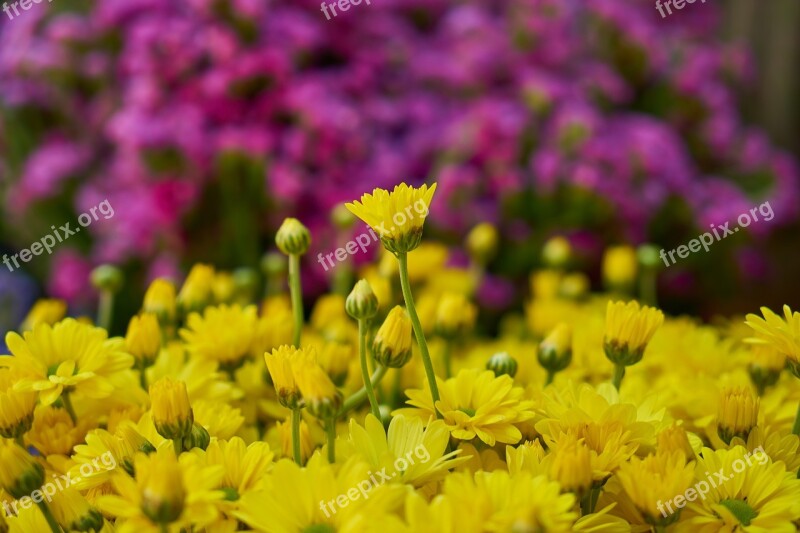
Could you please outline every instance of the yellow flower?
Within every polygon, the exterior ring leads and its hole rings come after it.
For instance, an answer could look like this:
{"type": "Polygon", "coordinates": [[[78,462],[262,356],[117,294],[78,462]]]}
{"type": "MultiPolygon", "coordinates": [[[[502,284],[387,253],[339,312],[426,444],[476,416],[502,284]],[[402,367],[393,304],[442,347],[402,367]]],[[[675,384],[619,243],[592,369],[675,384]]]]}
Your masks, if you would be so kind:
{"type": "Polygon", "coordinates": [[[717,430],[719,436],[727,445],[734,436],[746,440],[749,433],[758,423],[759,398],[754,398],[748,389],[739,387],[723,390],[717,417],[718,425],[717,430]]]}
{"type": "Polygon", "coordinates": [[[162,446],[157,452],[149,455],[139,454],[135,457],[135,479],[124,473],[114,477],[112,481],[116,494],[97,497],[97,507],[105,513],[126,520],[117,522],[117,531],[121,533],[158,532],[166,529],[172,533],[177,533],[183,528],[201,529],[213,523],[219,516],[216,503],[224,497],[224,493],[215,489],[219,484],[224,474],[222,465],[204,465],[199,456],[193,453],[183,453],[178,461],[171,446],[162,446]]]}
{"type": "MultiPolygon", "coordinates": [[[[8,516],[8,533],[19,533],[42,532],[50,531],[51,529],[44,516],[37,506],[31,506],[24,508],[18,505],[18,516],[8,516]]],[[[6,531],[2,529],[2,519],[0,519],[0,531],[6,531]]],[[[0,511],[1,516],[3,511],[0,511]]]]}
{"type": "Polygon", "coordinates": [[[540,343],[537,355],[539,363],[550,373],[556,373],[561,371],[568,367],[572,359],[572,328],[567,324],[563,323],[559,323],[547,337],[540,343]]]}
{"type": "Polygon", "coordinates": [[[255,530],[267,533],[288,533],[306,531],[372,532],[383,531],[400,531],[401,521],[393,512],[401,503],[406,492],[401,486],[393,484],[373,484],[367,465],[355,457],[336,468],[328,464],[319,454],[315,454],[303,468],[288,460],[278,461],[266,481],[266,490],[249,493],[242,498],[239,511],[234,512],[235,516],[255,530]],[[357,488],[359,483],[363,485],[366,496],[362,496],[357,488]]]}
{"type": "Polygon", "coordinates": [[[164,377],[152,384],[149,391],[152,404],[152,418],[158,433],[166,439],[177,439],[185,437],[191,433],[194,417],[185,383],[181,381],[176,381],[168,377],[164,377]]]}
{"type": "Polygon", "coordinates": [[[348,314],[356,320],[370,318],[376,314],[379,306],[378,299],[368,282],[362,279],[357,282],[345,301],[345,307],[348,314]]]}
{"type": "Polygon", "coordinates": [[[0,358],[0,365],[17,369],[26,374],[14,387],[20,391],[39,391],[41,404],[49,405],[56,401],[64,390],[96,399],[109,397],[115,389],[113,384],[132,366],[133,360],[132,356],[124,352],[124,341],[119,338],[108,339],[105,330],[68,318],[55,325],[41,324],[24,334],[24,338],[13,332],[7,333],[6,342],[14,357],[0,358]]]}
{"type": "Polygon", "coordinates": [[[21,436],[29,430],[33,422],[36,399],[36,392],[30,392],[14,390],[14,386],[21,378],[20,371],[6,368],[0,368],[0,436],[11,439],[21,436]]]}
{"type": "Polygon", "coordinates": [[[437,185],[415,188],[402,183],[394,188],[391,193],[386,190],[377,188],[370,194],[362,195],[361,200],[346,204],[347,209],[366,223],[377,233],[386,249],[395,254],[408,252],[415,249],[421,242],[423,225],[429,211],[429,207],[437,185]]]}
{"type": "Polygon", "coordinates": [[[621,464],[617,474],[618,480],[637,510],[648,524],[665,526],[679,519],[678,513],[664,516],[662,502],[667,502],[679,495],[683,495],[694,479],[694,463],[686,464],[685,456],[680,450],[669,453],[660,453],[641,459],[635,456],[628,462],[621,464]]]}
{"type": "MultiPolygon", "coordinates": [[[[512,378],[507,375],[495,376],[492,371],[476,369],[464,369],[455,377],[444,381],[438,379],[440,399],[436,406],[453,438],[464,440],[470,440],[476,437],[490,446],[494,446],[497,442],[514,444],[522,438],[521,431],[514,425],[530,419],[534,416],[532,402],[523,399],[524,390],[519,387],[514,387],[512,378]]],[[[420,390],[407,390],[408,404],[415,407],[399,409],[392,413],[421,417],[426,423],[429,417],[436,417],[428,388],[420,390]]]]}
{"type": "Polygon", "coordinates": [[[75,489],[69,486],[55,492],[49,505],[53,515],[60,526],[66,531],[100,531],[104,524],[104,519],[101,513],[96,509],[75,489]]]}
{"type": "Polygon", "coordinates": [[[80,420],[75,425],[66,410],[49,406],[40,406],[36,408],[34,421],[31,429],[27,435],[28,442],[36,448],[42,455],[69,455],[75,445],[82,442],[89,422],[80,420]]]}
{"type": "Polygon", "coordinates": [[[398,305],[391,310],[377,332],[373,341],[373,350],[375,359],[379,364],[392,368],[400,368],[406,364],[412,355],[412,323],[404,307],[398,305]]]}
{"type": "Polygon", "coordinates": [[[633,247],[623,245],[611,247],[606,250],[603,259],[603,277],[607,284],[612,287],[624,287],[632,285],[635,281],[637,273],[638,261],[636,251],[633,247]]]}
{"type": "Polygon", "coordinates": [[[800,312],[793,312],[788,305],[783,305],[784,317],[780,317],[766,307],[761,308],[764,319],[754,314],[747,314],[746,322],[756,333],[755,338],[750,340],[757,343],[768,344],[788,358],[793,372],[796,376],[800,378],[800,312]]]}
{"type": "Polygon", "coordinates": [[[720,531],[767,532],[797,531],[795,524],[800,518],[800,482],[794,471],[787,472],[782,462],[775,462],[764,452],[749,453],[743,446],[737,446],[729,450],[704,448],[695,468],[698,490],[705,481],[705,496],[686,503],[680,521],[675,526],[676,533],[715,533],[720,531]],[[717,472],[722,473],[723,479],[718,478],[717,472]]]}
{"type": "Polygon", "coordinates": [[[67,311],[67,304],[63,300],[55,299],[38,299],[35,303],[23,321],[20,327],[21,332],[32,330],[37,324],[47,324],[52,325],[64,318],[67,311]]]}
{"type": "Polygon", "coordinates": [[[487,264],[494,256],[497,249],[499,238],[497,230],[492,224],[484,222],[475,226],[468,234],[466,240],[466,247],[472,258],[480,264],[487,264]]]}
{"type": "Polygon", "coordinates": [[[561,236],[557,236],[548,240],[545,244],[542,250],[542,256],[545,263],[548,267],[557,268],[561,268],[565,266],[570,259],[572,252],[572,248],[569,240],[561,236]]]}
{"type": "Polygon", "coordinates": [[[214,277],[212,284],[212,291],[214,303],[221,304],[230,302],[235,297],[236,286],[234,276],[228,272],[217,272],[214,277]]]}
{"type": "Polygon", "coordinates": [[[292,362],[292,367],[297,385],[300,390],[305,406],[311,414],[320,418],[327,418],[337,413],[342,403],[342,396],[328,375],[316,361],[313,349],[306,351],[304,357],[299,357],[292,362]]]}
{"type": "Polygon", "coordinates": [[[451,338],[464,335],[473,329],[477,315],[477,309],[474,304],[467,299],[463,294],[455,293],[445,293],[439,300],[436,316],[436,322],[435,327],[437,332],[444,337],[451,338]]]}
{"type": "Polygon", "coordinates": [[[419,418],[409,418],[399,415],[392,418],[387,431],[379,420],[369,413],[363,427],[351,418],[347,443],[351,448],[350,453],[337,448],[337,460],[350,457],[353,453],[360,455],[370,466],[373,471],[382,471],[392,477],[392,481],[405,483],[418,487],[443,479],[450,469],[466,461],[467,457],[456,457],[461,450],[445,453],[449,439],[449,433],[441,420],[432,421],[426,428],[419,418]]]}
{"type": "Polygon", "coordinates": [[[281,405],[290,409],[295,409],[299,407],[301,398],[299,388],[296,381],[294,372],[292,367],[296,359],[303,356],[301,351],[292,346],[284,345],[264,355],[266,364],[281,405]]]}
{"type": "Polygon", "coordinates": [[[751,361],[749,365],[749,371],[751,379],[758,389],[759,396],[762,396],[767,388],[775,385],[780,378],[781,373],[786,366],[787,359],[785,355],[779,352],[772,346],[761,344],[753,344],[751,354],[751,361]]]}
{"type": "Polygon", "coordinates": [[[152,365],[159,353],[161,346],[161,333],[157,317],[154,313],[143,313],[140,315],[134,316],[129,323],[125,339],[126,343],[127,351],[136,358],[139,366],[147,367],[152,365]]]}
{"type": "Polygon", "coordinates": [[[162,324],[174,320],[176,313],[176,290],[174,285],[170,280],[159,278],[153,281],[148,288],[145,294],[142,310],[147,313],[152,313],[159,317],[162,324]]]}
{"type": "Polygon", "coordinates": [[[0,478],[0,487],[13,497],[17,499],[21,498],[40,488],[44,481],[44,468],[22,448],[13,441],[0,439],[0,478]]]}
{"type": "Polygon", "coordinates": [[[590,450],[574,436],[571,440],[562,442],[556,450],[546,459],[549,466],[550,477],[558,482],[564,491],[574,492],[580,497],[591,487],[593,482],[591,456],[590,450]]]}
{"type": "Polygon", "coordinates": [[[196,310],[205,306],[211,301],[215,272],[213,267],[203,264],[195,264],[190,271],[179,292],[177,298],[177,302],[184,310],[196,310]]]}
{"type": "Polygon", "coordinates": [[[626,304],[622,302],[608,302],[606,318],[606,332],[604,342],[604,347],[607,357],[615,364],[625,366],[633,365],[640,361],[647,345],[659,327],[663,324],[664,316],[660,310],[646,306],[640,308],[638,302],[632,301],[626,304]]]}
{"type": "Polygon", "coordinates": [[[695,459],[695,452],[690,443],[687,432],[680,426],[676,424],[672,424],[657,434],[657,451],[660,453],[671,453],[677,451],[682,452],[687,461],[695,459]]]}
{"type": "Polygon", "coordinates": [[[246,419],[242,415],[241,410],[227,403],[200,399],[192,402],[192,410],[194,414],[195,423],[200,425],[206,429],[211,437],[215,437],[218,439],[231,439],[239,430],[243,425],[246,419]]]}
{"type": "Polygon", "coordinates": [[[122,424],[113,434],[103,429],[92,430],[86,435],[85,444],[76,445],[74,454],[71,458],[75,464],[69,470],[74,488],[82,491],[98,487],[110,481],[114,476],[119,474],[118,466],[130,475],[134,475],[134,459],[137,453],[149,454],[156,450],[152,443],[139,433],[136,428],[130,421],[122,424]],[[86,465],[91,466],[82,469],[86,465]]]}
{"type": "Polygon", "coordinates": [[[180,329],[180,336],[185,341],[187,350],[195,357],[217,361],[222,370],[231,371],[241,366],[246,357],[250,356],[256,337],[258,320],[256,307],[251,305],[243,308],[238,305],[219,305],[205,308],[201,314],[195,312],[189,315],[185,329],[180,329]]]}

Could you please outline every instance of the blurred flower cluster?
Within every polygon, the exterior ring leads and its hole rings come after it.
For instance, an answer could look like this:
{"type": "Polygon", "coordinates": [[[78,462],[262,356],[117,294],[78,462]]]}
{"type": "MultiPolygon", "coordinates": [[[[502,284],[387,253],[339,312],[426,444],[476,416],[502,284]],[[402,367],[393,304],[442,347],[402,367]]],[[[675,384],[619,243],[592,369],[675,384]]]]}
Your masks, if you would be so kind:
{"type": "MultiPolygon", "coordinates": [[[[299,270],[289,266],[289,290],[256,299],[237,290],[228,273],[197,264],[180,288],[161,278],[151,284],[124,337],[112,337],[90,319],[65,317],[63,301],[39,301],[18,331],[6,334],[10,355],[0,359],[0,529],[11,531],[225,532],[246,530],[282,533],[345,531],[390,532],[640,532],[795,531],[800,519],[800,415],[800,314],[786,307],[782,317],[767,309],[711,327],[689,317],[673,317],[621,294],[624,271],[609,261],[614,290],[592,294],[578,281],[582,273],[556,268],[532,272],[525,316],[507,315],[500,334],[490,339],[477,330],[475,292],[481,269],[445,267],[439,245],[419,241],[421,226],[386,236],[380,265],[367,264],[349,295],[325,294],[304,319],[299,270]]],[[[377,226],[381,210],[405,206],[435,190],[402,187],[365,196],[350,207],[377,226]]],[[[295,218],[282,225],[275,240],[291,263],[308,251],[312,233],[295,218]]]]}
{"type": "Polygon", "coordinates": [[[767,232],[798,214],[796,163],[740,118],[737,89],[750,85],[755,75],[746,51],[717,39],[718,6],[708,4],[663,21],[650,3],[633,0],[505,0],[498,2],[458,2],[451,0],[384,0],[326,21],[317,0],[102,0],[41,5],[0,28],[0,136],[6,155],[4,173],[13,179],[3,198],[11,232],[36,234],[106,197],[119,209],[114,220],[92,229],[78,250],[60,249],[49,285],[58,295],[72,299],[84,292],[78,280],[97,262],[142,260],[154,276],[173,272],[182,259],[217,257],[222,264],[257,264],[259,244],[269,239],[284,214],[302,211],[319,244],[332,241],[327,216],[333,206],[367,188],[436,175],[441,204],[432,220],[442,237],[460,235],[480,221],[494,222],[519,252],[502,270],[519,274],[535,264],[536,253],[549,230],[592,227],[592,238],[602,243],[651,240],[665,246],[683,241],[674,228],[706,227],[732,218],[757,201],[771,201],[777,221],[753,230],[767,232]]]}

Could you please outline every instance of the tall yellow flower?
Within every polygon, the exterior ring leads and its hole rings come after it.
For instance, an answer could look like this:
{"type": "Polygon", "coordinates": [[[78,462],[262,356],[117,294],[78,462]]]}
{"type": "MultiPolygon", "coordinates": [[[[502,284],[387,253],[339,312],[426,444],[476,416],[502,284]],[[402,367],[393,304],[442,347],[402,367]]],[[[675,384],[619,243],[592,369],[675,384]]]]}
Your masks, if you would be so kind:
{"type": "Polygon", "coordinates": [[[400,306],[395,306],[389,313],[374,337],[373,344],[373,351],[377,362],[384,366],[392,368],[400,368],[408,362],[412,355],[412,324],[405,309],[400,306]]]}
{"type": "Polygon", "coordinates": [[[120,338],[109,339],[105,330],[68,318],[55,325],[41,324],[24,334],[24,338],[13,332],[7,333],[6,342],[14,357],[0,358],[0,365],[15,368],[26,374],[15,386],[16,391],[40,391],[40,401],[46,405],[53,404],[64,391],[97,399],[109,397],[115,389],[113,385],[133,363],[133,357],[124,352],[124,341],[120,338]]]}
{"type": "Polygon", "coordinates": [[[618,389],[624,375],[625,367],[638,363],[642,358],[646,347],[657,330],[663,324],[664,316],[660,310],[646,306],[642,307],[635,300],[626,304],[622,302],[609,302],[607,306],[606,323],[606,332],[604,342],[604,348],[606,356],[615,365],[614,384],[618,389]]]}
{"type": "Polygon", "coordinates": [[[728,445],[733,437],[738,437],[746,441],[749,433],[758,424],[759,399],[754,397],[746,388],[739,387],[723,390],[717,417],[717,429],[719,437],[728,445]]]}
{"type": "Polygon", "coordinates": [[[429,189],[426,184],[419,188],[415,188],[403,183],[396,186],[391,193],[384,189],[376,188],[373,192],[362,195],[361,200],[346,204],[347,209],[370,226],[378,234],[385,248],[395,254],[408,252],[420,245],[423,225],[429,211],[429,207],[437,185],[433,184],[429,189]]]}
{"type": "Polygon", "coordinates": [[[304,403],[309,412],[320,418],[330,418],[341,408],[342,396],[328,375],[316,361],[313,351],[307,352],[305,356],[298,358],[293,362],[292,367],[296,382],[302,395],[304,403]]]}
{"type": "Polygon", "coordinates": [[[129,323],[125,339],[127,351],[136,358],[139,367],[148,367],[152,365],[157,357],[161,347],[161,332],[156,314],[151,313],[143,313],[140,315],[134,316],[129,323]]]}
{"type": "Polygon", "coordinates": [[[194,420],[194,415],[189,400],[186,384],[181,381],[175,381],[168,376],[155,382],[150,388],[150,396],[152,404],[152,415],[155,426],[159,434],[165,438],[176,440],[188,436],[191,432],[194,420]]]}
{"type": "Polygon", "coordinates": [[[293,346],[284,345],[269,352],[264,354],[265,362],[277,394],[279,402],[285,407],[292,409],[297,409],[300,405],[301,396],[299,388],[297,384],[293,370],[293,366],[294,362],[297,358],[302,357],[302,352],[293,346]]]}

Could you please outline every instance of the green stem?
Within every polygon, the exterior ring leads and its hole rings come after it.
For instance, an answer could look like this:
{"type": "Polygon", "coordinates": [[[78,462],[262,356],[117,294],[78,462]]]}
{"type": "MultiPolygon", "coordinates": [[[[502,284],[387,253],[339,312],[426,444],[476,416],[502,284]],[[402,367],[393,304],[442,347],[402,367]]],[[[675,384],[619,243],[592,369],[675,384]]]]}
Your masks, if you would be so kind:
{"type": "Polygon", "coordinates": [[[183,450],[182,440],[183,439],[180,438],[176,439],[172,439],[172,441],[176,457],[180,457],[181,454],[183,450]]]}
{"type": "Polygon", "coordinates": [[[327,450],[328,460],[330,464],[335,463],[335,453],[336,425],[336,420],[333,416],[326,421],[326,428],[328,449],[327,450]]]}
{"type": "Polygon", "coordinates": [[[653,307],[657,307],[657,282],[656,269],[649,267],[644,267],[640,277],[639,288],[640,298],[642,303],[653,307]]]}
{"type": "MultiPolygon", "coordinates": [[[[367,398],[366,385],[344,401],[341,409],[336,417],[339,418],[347,414],[351,410],[357,407],[367,398]]],[[[374,372],[370,380],[373,387],[377,385],[383,378],[388,371],[388,367],[378,366],[374,372]]]]}
{"type": "Polygon", "coordinates": [[[550,370],[547,370],[547,374],[545,382],[545,386],[550,385],[553,381],[556,373],[550,370]]]}
{"type": "Polygon", "coordinates": [[[36,503],[48,524],[53,533],[60,533],[63,531],[53,516],[50,510],[45,501],[40,501],[36,503]]]}
{"type": "Polygon", "coordinates": [[[71,419],[73,424],[77,423],[77,418],[69,396],[69,392],[64,388],[61,395],[62,402],[71,419]]]}
{"type": "Polygon", "coordinates": [[[581,500],[581,506],[582,516],[585,516],[589,514],[593,513],[603,487],[591,487],[587,492],[581,500]]]}
{"type": "Polygon", "coordinates": [[[300,276],[300,256],[292,253],[289,257],[289,280],[291,300],[294,319],[294,329],[293,344],[296,348],[300,348],[300,342],[302,329],[304,321],[303,318],[303,307],[300,276]]]}
{"type": "Polygon", "coordinates": [[[366,393],[370,403],[372,414],[380,421],[380,412],[369,373],[367,362],[366,347],[366,321],[363,319],[359,319],[358,322],[359,344],[360,362],[361,362],[362,376],[366,393]]]}
{"type": "Polygon", "coordinates": [[[97,323],[99,327],[103,328],[107,331],[110,331],[111,323],[112,323],[114,295],[111,291],[101,289],[98,306],[98,314],[97,323]]]}
{"type": "Polygon", "coordinates": [[[795,420],[793,425],[792,434],[800,436],[800,404],[798,404],[798,407],[795,420]]]}
{"type": "Polygon", "coordinates": [[[619,390],[621,385],[622,380],[625,374],[625,367],[622,365],[615,365],[615,367],[612,382],[616,389],[619,390]]]}
{"type": "Polygon", "coordinates": [[[431,392],[432,402],[437,418],[443,418],[436,407],[436,404],[439,400],[439,393],[434,370],[421,324],[415,308],[408,275],[407,252],[397,254],[399,264],[400,278],[402,290],[407,310],[409,314],[415,334],[420,350],[427,378],[431,392]]]}
{"type": "Polygon", "coordinates": [[[302,460],[300,440],[301,409],[292,409],[291,425],[292,445],[294,461],[299,465],[302,466],[302,460]]]}
{"type": "Polygon", "coordinates": [[[452,370],[451,359],[452,345],[450,340],[446,338],[445,343],[443,356],[445,368],[445,376],[448,380],[452,375],[452,370]]]}

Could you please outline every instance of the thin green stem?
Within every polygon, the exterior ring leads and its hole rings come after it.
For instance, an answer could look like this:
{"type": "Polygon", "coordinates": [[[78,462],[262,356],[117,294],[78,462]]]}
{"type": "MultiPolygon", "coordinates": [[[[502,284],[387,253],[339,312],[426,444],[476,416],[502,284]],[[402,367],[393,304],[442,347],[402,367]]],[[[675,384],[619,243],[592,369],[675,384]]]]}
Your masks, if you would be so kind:
{"type": "Polygon", "coordinates": [[[335,463],[335,450],[336,428],[336,420],[333,416],[326,421],[327,444],[328,446],[327,450],[328,460],[330,464],[335,463]]]}
{"type": "Polygon", "coordinates": [[[289,257],[289,280],[291,301],[294,318],[294,328],[293,345],[298,348],[300,347],[301,334],[304,321],[303,316],[303,307],[300,274],[300,256],[292,253],[289,257]]]}
{"type": "Polygon", "coordinates": [[[792,431],[793,434],[796,435],[800,436],[800,404],[798,404],[798,407],[792,431]]]}
{"type": "Polygon", "coordinates": [[[300,440],[301,409],[292,409],[291,425],[292,445],[294,461],[299,465],[302,466],[302,460],[300,440]]]}
{"type": "Polygon", "coordinates": [[[362,376],[366,393],[370,403],[372,414],[380,421],[380,413],[379,408],[371,380],[367,363],[366,344],[366,319],[359,319],[358,322],[359,344],[360,362],[361,362],[362,376]]]}
{"type": "MultiPolygon", "coordinates": [[[[337,416],[339,418],[347,414],[351,410],[359,406],[367,397],[366,385],[351,396],[345,400],[337,416]]],[[[383,378],[388,371],[388,367],[382,366],[378,366],[376,370],[374,371],[370,381],[374,388],[383,378]]]]}
{"type": "Polygon", "coordinates": [[[550,385],[553,381],[556,373],[550,370],[547,370],[547,374],[545,382],[545,386],[550,385]]]}
{"type": "Polygon", "coordinates": [[[411,291],[408,273],[407,252],[397,254],[399,264],[400,278],[403,295],[406,305],[420,350],[427,378],[431,392],[432,401],[437,418],[443,418],[436,407],[436,404],[439,400],[439,393],[432,361],[430,357],[427,344],[419,318],[416,311],[411,291]]]}
{"type": "Polygon", "coordinates": [[[625,367],[622,365],[615,365],[615,367],[612,382],[616,389],[619,390],[621,385],[622,380],[625,374],[625,367]]]}
{"type": "Polygon", "coordinates": [[[101,290],[100,293],[98,307],[98,315],[97,322],[98,326],[103,328],[107,331],[109,331],[112,323],[114,295],[111,291],[105,290],[101,290]]]}
{"type": "Polygon", "coordinates": [[[36,503],[48,524],[53,533],[61,533],[62,529],[61,528],[55,519],[45,501],[40,501],[36,503]]]}
{"type": "Polygon", "coordinates": [[[62,402],[71,419],[73,424],[77,423],[77,417],[73,408],[69,394],[69,393],[65,388],[61,395],[62,402]]]}

